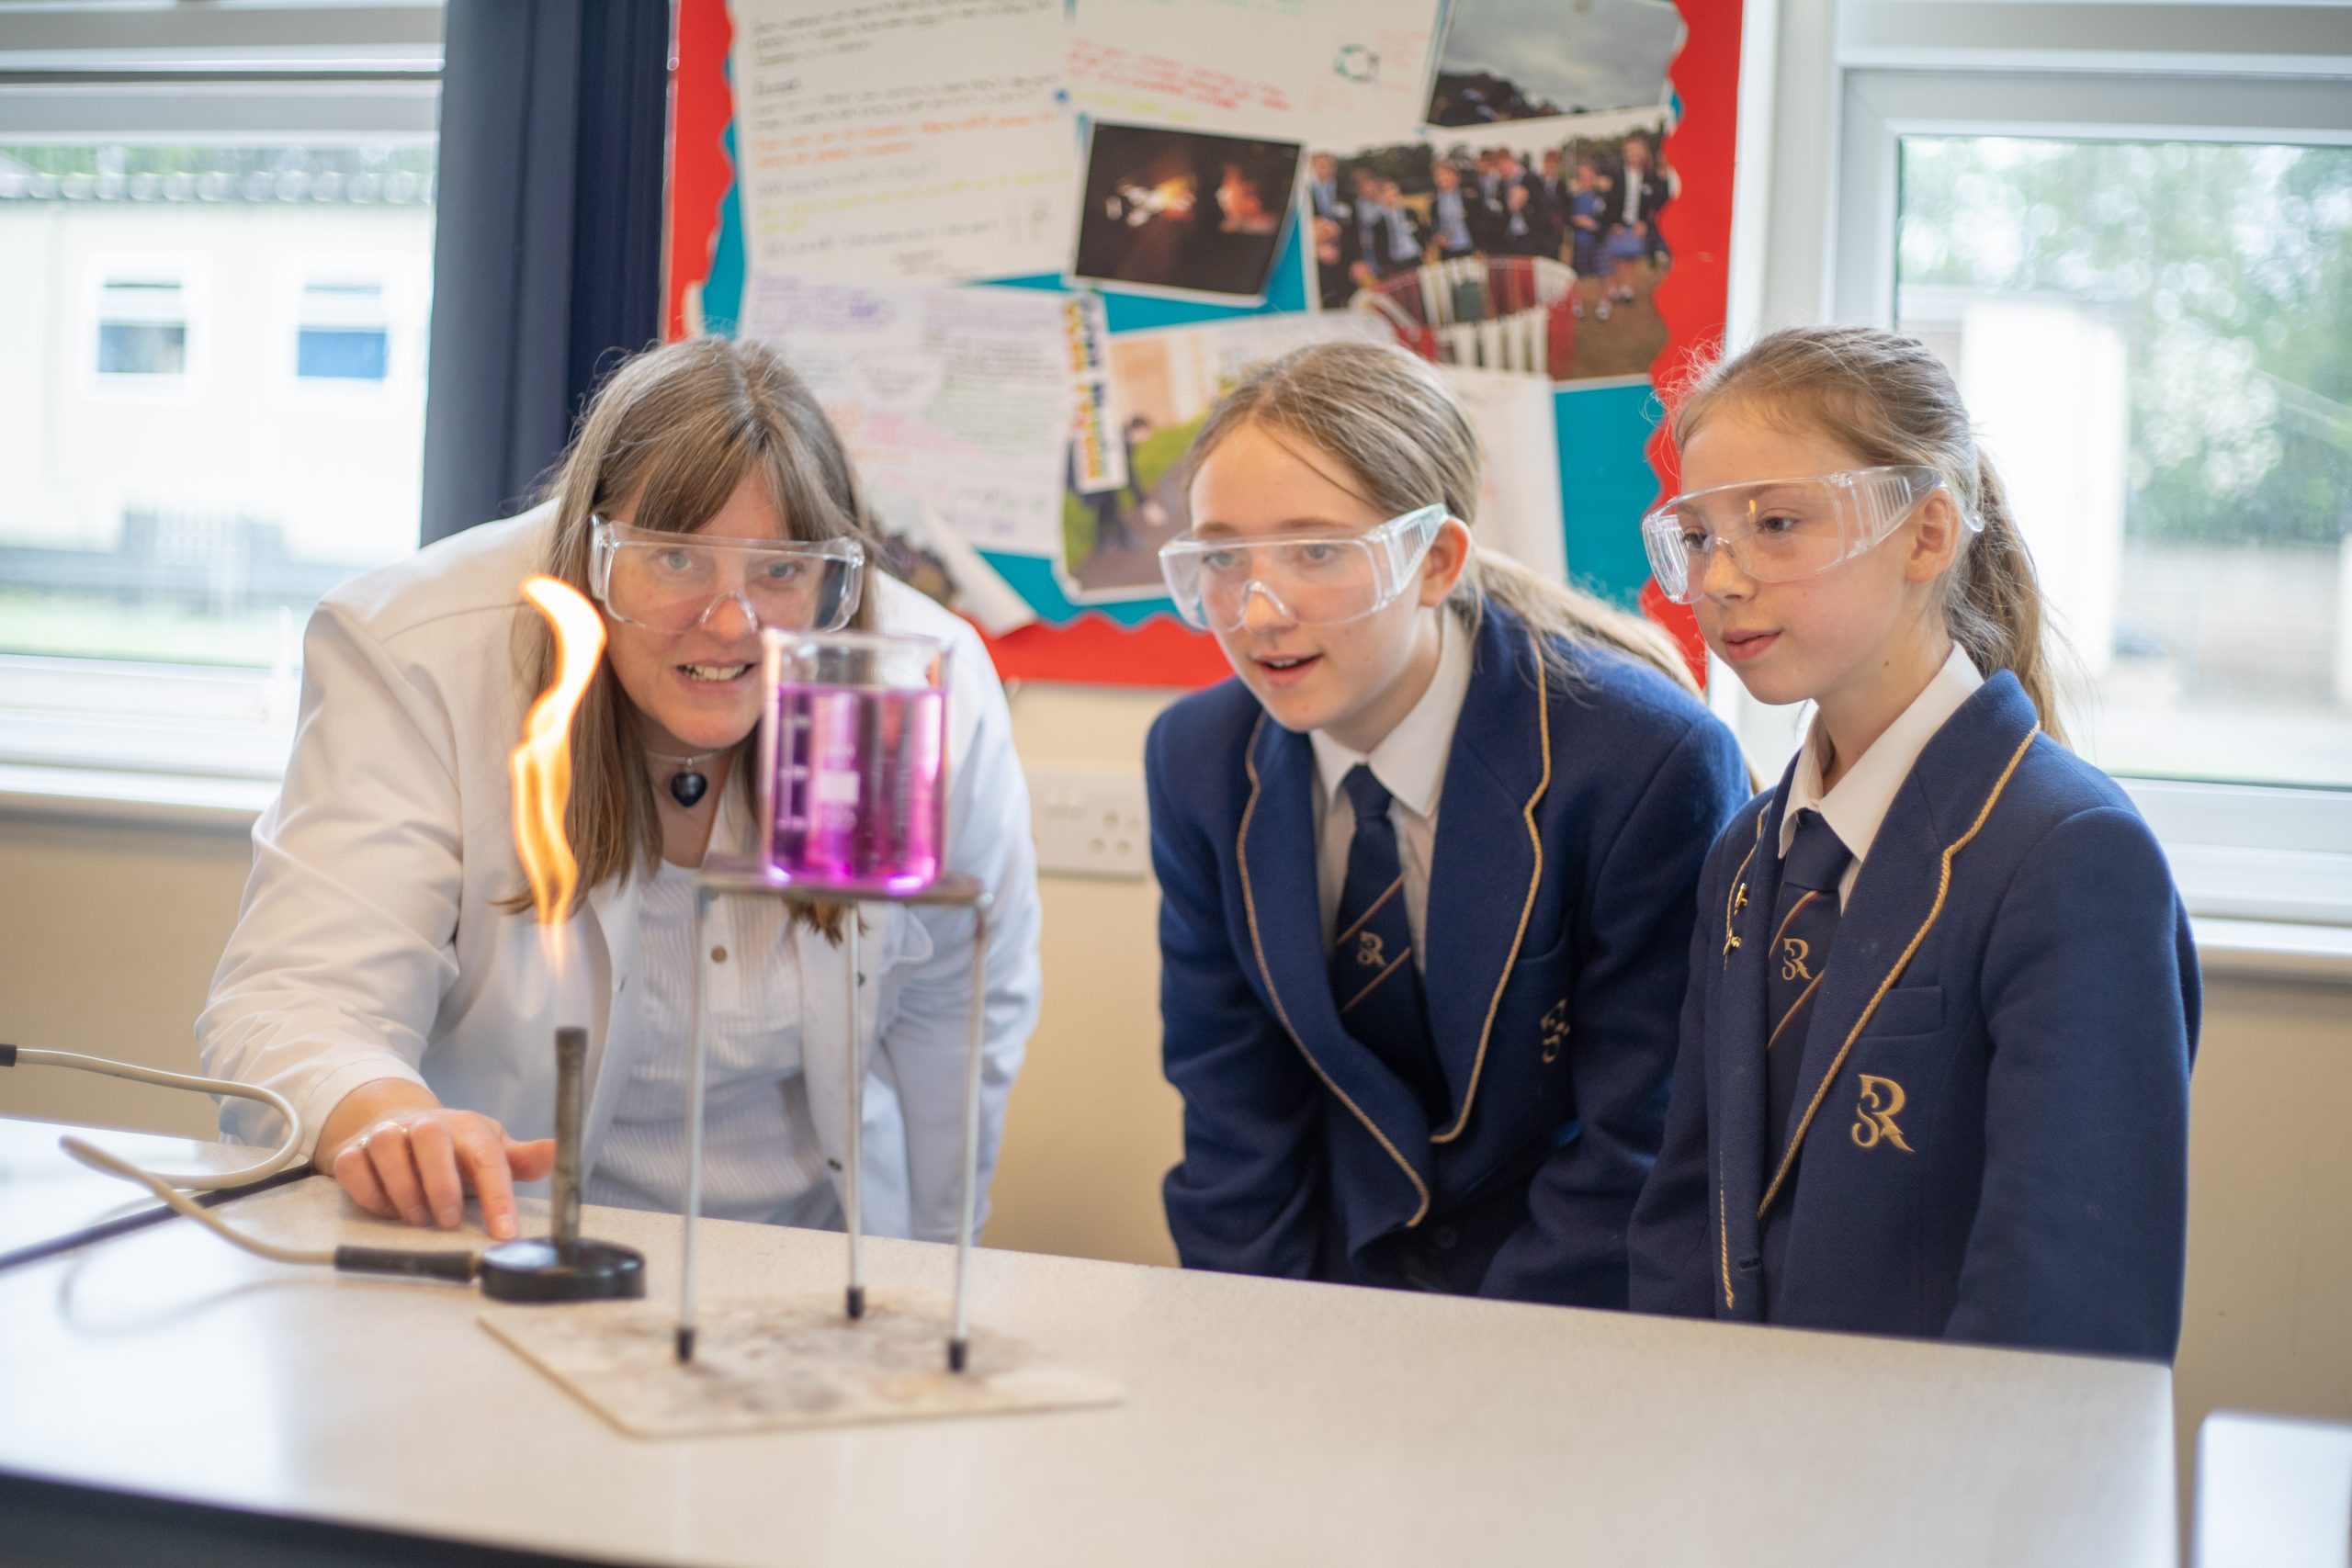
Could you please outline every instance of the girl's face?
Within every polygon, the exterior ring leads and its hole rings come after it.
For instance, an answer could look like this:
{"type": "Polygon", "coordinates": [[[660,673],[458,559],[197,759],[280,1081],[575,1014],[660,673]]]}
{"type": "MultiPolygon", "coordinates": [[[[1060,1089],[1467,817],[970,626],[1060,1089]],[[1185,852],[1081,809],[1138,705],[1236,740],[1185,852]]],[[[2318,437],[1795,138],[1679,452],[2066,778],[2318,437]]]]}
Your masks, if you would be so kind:
{"type": "MultiPolygon", "coordinates": [[[[1939,491],[1877,546],[1819,574],[1771,584],[1751,579],[1722,550],[1709,561],[1694,611],[1705,641],[1758,700],[1776,705],[1811,699],[1827,705],[1851,700],[1870,706],[1882,681],[1908,679],[1914,643],[1929,628],[1931,595],[1951,558],[1958,520],[1948,498],[1939,491]]],[[[1734,402],[1711,414],[1682,446],[1681,486],[1687,491],[1771,479],[1817,477],[1871,466],[1867,460],[1824,434],[1784,428],[1734,402]]]]}
{"type": "MultiPolygon", "coordinates": [[[[650,749],[677,756],[730,748],[750,733],[758,718],[760,635],[737,599],[720,601],[701,626],[675,634],[605,617],[607,663],[643,722],[643,740],[650,749]]],[[[749,468],[725,504],[690,536],[708,539],[777,540],[792,537],[770,493],[764,475],[756,465],[749,468]]],[[[635,502],[604,513],[612,521],[627,523],[634,516],[635,502]]]]}
{"type": "MultiPolygon", "coordinates": [[[[1463,524],[1450,521],[1432,540],[1415,578],[1395,600],[1367,616],[1335,625],[1311,626],[1293,622],[1262,593],[1250,594],[1241,627],[1217,637],[1231,664],[1275,722],[1295,732],[1323,728],[1354,750],[1369,751],[1412,709],[1437,665],[1439,608],[1466,564],[1469,537],[1463,524]]],[[[1336,458],[1288,434],[1279,436],[1248,423],[1226,436],[1196,470],[1188,494],[1195,536],[1238,539],[1315,533],[1358,535],[1388,521],[1390,513],[1339,481],[1348,471],[1336,458]]]]}

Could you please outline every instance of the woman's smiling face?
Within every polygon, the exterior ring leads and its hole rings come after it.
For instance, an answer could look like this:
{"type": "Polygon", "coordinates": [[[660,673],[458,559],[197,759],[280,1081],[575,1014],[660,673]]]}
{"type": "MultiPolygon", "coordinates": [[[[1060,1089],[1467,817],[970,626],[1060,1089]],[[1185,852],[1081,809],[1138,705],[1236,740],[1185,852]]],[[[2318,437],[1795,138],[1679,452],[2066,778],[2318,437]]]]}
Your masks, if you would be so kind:
{"type": "MultiPolygon", "coordinates": [[[[647,747],[676,756],[729,749],[748,736],[758,720],[760,637],[741,599],[726,598],[718,603],[701,625],[680,633],[666,633],[606,616],[608,666],[641,717],[647,747]]],[[[775,541],[792,537],[759,467],[753,464],[720,509],[685,538],[775,541]]],[[[635,512],[633,502],[605,513],[609,521],[627,524],[635,512]]]]}

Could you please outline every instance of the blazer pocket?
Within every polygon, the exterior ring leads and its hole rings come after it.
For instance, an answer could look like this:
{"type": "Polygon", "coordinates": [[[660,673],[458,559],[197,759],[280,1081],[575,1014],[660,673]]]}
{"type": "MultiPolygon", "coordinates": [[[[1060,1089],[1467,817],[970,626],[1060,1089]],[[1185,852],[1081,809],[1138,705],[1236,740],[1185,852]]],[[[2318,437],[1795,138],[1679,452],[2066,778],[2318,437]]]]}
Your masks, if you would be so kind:
{"type": "Polygon", "coordinates": [[[1864,1032],[1866,1036],[1883,1037],[1934,1034],[1942,1029],[1944,1013],[1942,987],[1936,984],[1895,987],[1882,998],[1864,1032]]]}
{"type": "Polygon", "coordinates": [[[1572,930],[1563,929],[1555,934],[1543,952],[1532,952],[1524,945],[1513,964],[1514,977],[1522,979],[1540,976],[1559,976],[1565,984],[1567,975],[1573,934],[1572,930]]]}

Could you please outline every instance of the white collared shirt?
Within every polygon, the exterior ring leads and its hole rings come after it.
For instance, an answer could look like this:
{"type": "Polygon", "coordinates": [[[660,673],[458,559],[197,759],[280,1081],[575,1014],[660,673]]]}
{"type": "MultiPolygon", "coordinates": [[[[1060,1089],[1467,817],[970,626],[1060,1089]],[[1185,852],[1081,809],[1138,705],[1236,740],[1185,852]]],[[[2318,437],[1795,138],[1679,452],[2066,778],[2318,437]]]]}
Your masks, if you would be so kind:
{"type": "Polygon", "coordinates": [[[1424,931],[1439,798],[1453,735],[1471,677],[1473,640],[1448,611],[1440,611],[1440,660],[1427,690],[1408,715],[1369,754],[1356,752],[1320,729],[1309,731],[1319,781],[1315,798],[1320,918],[1327,942],[1334,933],[1355,826],[1354,809],[1340,787],[1353,766],[1364,762],[1392,796],[1388,816],[1396,829],[1404,884],[1403,896],[1417,972],[1425,972],[1424,931]]]}
{"type": "Polygon", "coordinates": [[[841,1212],[810,1109],[802,1060],[800,974],[785,907],[770,899],[737,900],[705,933],[724,939],[707,954],[698,951],[694,913],[695,872],[664,861],[644,885],[639,926],[643,1018],[659,1044],[639,1055],[583,1191],[591,1203],[673,1212],[684,1208],[691,1040],[696,1014],[696,970],[703,967],[702,1004],[710,1042],[705,1102],[703,1213],[710,1217],[817,1227],[838,1226],[841,1212]]]}
{"type": "Polygon", "coordinates": [[[1817,809],[1853,857],[1839,884],[1840,905],[1844,907],[1873,840],[1896,795],[1929,740],[1984,682],[1965,651],[1955,643],[1949,657],[1926,687],[1851,766],[1835,787],[1824,792],[1822,759],[1829,740],[1816,713],[1792,776],[1779,835],[1779,852],[1784,859],[1793,840],[1799,810],[1817,809]]]}

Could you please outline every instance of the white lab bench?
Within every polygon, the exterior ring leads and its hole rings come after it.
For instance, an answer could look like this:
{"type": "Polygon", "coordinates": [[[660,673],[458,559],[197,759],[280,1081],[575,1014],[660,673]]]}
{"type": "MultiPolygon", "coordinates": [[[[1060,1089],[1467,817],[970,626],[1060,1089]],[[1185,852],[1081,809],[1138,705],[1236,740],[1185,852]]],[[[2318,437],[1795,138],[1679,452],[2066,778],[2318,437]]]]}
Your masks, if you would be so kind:
{"type": "MultiPolygon", "coordinates": [[[[1124,1403],[1103,1409],[656,1442],[625,1437],[478,1325],[479,1298],[458,1286],[363,1280],[266,1263],[176,1220],[0,1273],[0,1510],[11,1561],[124,1560],[175,1545],[206,1561],[390,1561],[986,1565],[1632,1563],[2168,1564],[2177,1561],[2171,1375],[2163,1366],[1647,1318],[981,1251],[976,1258],[972,1320],[1124,1385],[1124,1403]]],[[[843,1276],[838,1235],[710,1221],[701,1250],[705,1303],[791,1292],[836,1300],[843,1276]]],[[[220,1211],[238,1225],[291,1245],[407,1245],[422,1235],[364,1217],[321,1179],[235,1201],[220,1211]]],[[[673,1216],[589,1208],[584,1234],[643,1249],[656,1302],[674,1291],[680,1224],[673,1216]]],[[[875,1293],[947,1293],[951,1247],[875,1239],[866,1258],[875,1293]]],[[[57,1127],[0,1122],[0,1208],[23,1193],[57,1127]]],[[[114,1146],[155,1165],[203,1156],[204,1145],[110,1134],[114,1146]]]]}

